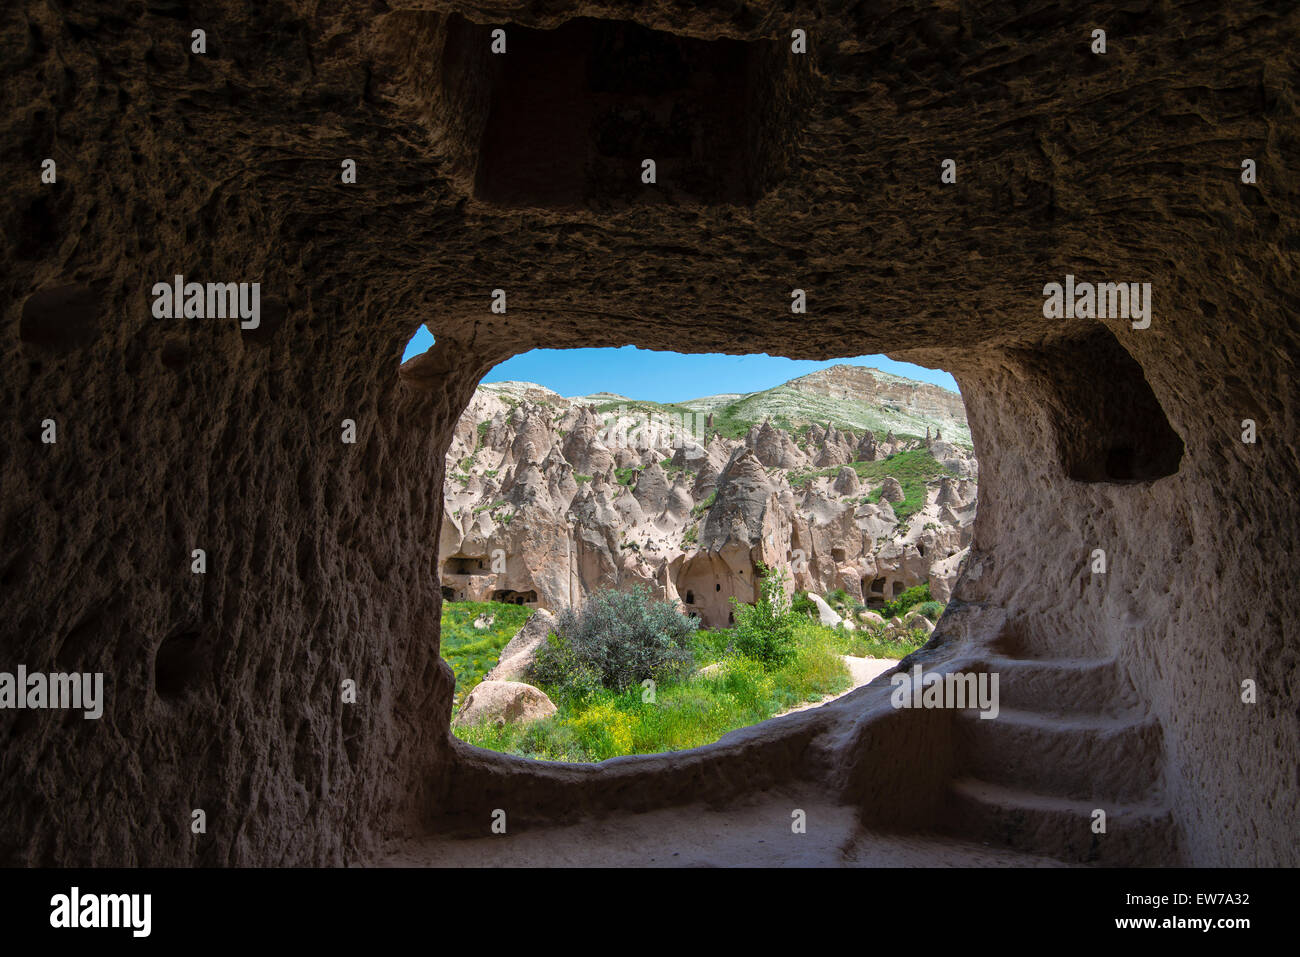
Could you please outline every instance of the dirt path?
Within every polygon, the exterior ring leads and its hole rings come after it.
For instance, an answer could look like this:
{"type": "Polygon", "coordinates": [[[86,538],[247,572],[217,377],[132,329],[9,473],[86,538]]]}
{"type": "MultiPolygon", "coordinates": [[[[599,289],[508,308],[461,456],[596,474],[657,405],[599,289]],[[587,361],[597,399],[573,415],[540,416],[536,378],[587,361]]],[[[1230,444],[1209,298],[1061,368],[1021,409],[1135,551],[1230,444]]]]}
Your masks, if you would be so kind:
{"type": "Polygon", "coordinates": [[[846,695],[869,682],[898,664],[896,659],[882,659],[844,655],[840,657],[849,669],[853,681],[852,685],[844,691],[834,695],[828,695],[817,701],[808,702],[775,715],[777,717],[798,712],[822,705],[846,695]]]}

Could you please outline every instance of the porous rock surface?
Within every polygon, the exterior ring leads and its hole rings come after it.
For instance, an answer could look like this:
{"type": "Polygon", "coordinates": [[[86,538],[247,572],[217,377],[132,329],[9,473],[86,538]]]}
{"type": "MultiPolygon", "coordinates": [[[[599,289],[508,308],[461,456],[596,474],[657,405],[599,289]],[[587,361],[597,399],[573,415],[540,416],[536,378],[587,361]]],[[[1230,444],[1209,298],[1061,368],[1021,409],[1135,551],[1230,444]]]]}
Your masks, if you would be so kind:
{"type": "MultiPolygon", "coordinates": [[[[534,347],[624,346],[822,358],[879,352],[951,370],[961,386],[982,471],[974,545],[945,620],[918,659],[938,669],[997,662],[1031,705],[1074,688],[1145,715],[1112,791],[1149,772],[1165,812],[1128,845],[1128,860],[1296,865],[1295,562],[1300,515],[1297,433],[1297,12],[1291,4],[1175,2],[1105,14],[1109,53],[1089,52],[1094,12],[1077,5],[774,4],[357,2],[205,5],[206,56],[189,53],[192,18],[165,4],[21,2],[3,12],[3,373],[0,383],[0,645],[6,665],[105,672],[104,719],[31,711],[0,713],[0,861],[51,864],[340,864],[365,859],[387,835],[487,829],[494,806],[535,824],[714,800],[798,778],[855,805],[872,826],[965,828],[971,806],[1014,810],[1011,793],[957,784],[961,742],[994,726],[1022,744],[1051,729],[891,708],[876,686],[691,751],[567,768],[465,749],[448,736],[453,678],[438,656],[439,590],[431,547],[442,517],[443,457],[477,380],[499,360],[534,347]],[[757,72],[752,203],[675,196],[621,204],[611,188],[585,206],[495,204],[476,197],[473,173],[483,140],[487,53],[452,44],[451,8],[477,23],[551,27],[578,15],[785,48],[792,26],[809,28],[807,63],[757,72]],[[198,280],[263,282],[262,326],[242,333],[234,321],[152,318],[148,290],[179,271],[198,280]],[[1064,277],[1153,282],[1153,321],[1043,320],[1041,286],[1064,277]],[[438,344],[398,375],[402,347],[422,321],[438,344]],[[341,158],[358,159],[357,185],[339,183],[341,158]],[[793,287],[808,290],[808,315],[790,315],[793,287]],[[957,158],[958,183],[939,184],[942,158],[957,158]],[[58,159],[58,184],[39,182],[42,158],[58,159]],[[493,288],[509,289],[508,313],[488,311],[493,288]],[[188,831],[194,807],[207,810],[207,835],[188,831]],[[207,549],[207,574],[191,573],[191,549],[207,549]],[[1258,163],[1258,184],[1240,182],[1243,157],[1258,163]],[[44,419],[58,422],[57,445],[39,441],[44,419]],[[356,420],[357,444],[339,441],[343,418],[356,420]],[[1109,557],[1105,575],[1088,572],[1095,548],[1109,557]],[[1240,441],[1245,418],[1258,423],[1258,443],[1240,441]],[[1242,680],[1256,682],[1258,704],[1241,702],[1242,680]],[[341,702],[343,680],[357,682],[357,704],[341,702]]],[[[1068,808],[1038,801],[1030,845],[1079,824],[1068,808]]],[[[1104,768],[1080,747],[1043,788],[1071,786],[1070,767],[1104,768]]]]}

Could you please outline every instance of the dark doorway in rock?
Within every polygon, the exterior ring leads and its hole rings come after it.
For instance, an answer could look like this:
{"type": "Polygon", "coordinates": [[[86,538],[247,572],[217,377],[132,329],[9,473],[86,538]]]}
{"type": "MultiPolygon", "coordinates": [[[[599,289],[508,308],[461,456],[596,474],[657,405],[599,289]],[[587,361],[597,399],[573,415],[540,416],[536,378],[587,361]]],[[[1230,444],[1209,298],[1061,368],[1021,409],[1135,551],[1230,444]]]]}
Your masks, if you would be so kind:
{"type": "Polygon", "coordinates": [[[1076,481],[1117,483],[1151,481],[1177,473],[1184,451],[1183,441],[1170,424],[1141,367],[1106,326],[1097,324],[1085,330],[1053,341],[1032,352],[1017,352],[1023,363],[1050,384],[1052,398],[1045,410],[1052,421],[1065,474],[1076,481]]]}
{"type": "Polygon", "coordinates": [[[449,558],[444,562],[443,573],[447,575],[471,575],[484,570],[484,560],[462,556],[454,556],[449,558]]]}
{"type": "Polygon", "coordinates": [[[196,690],[210,671],[212,646],[198,630],[180,630],[167,637],[157,649],[154,663],[155,689],[161,699],[174,702],[196,690]]]}
{"type": "MultiPolygon", "coordinates": [[[[703,41],[617,20],[577,18],[548,31],[505,25],[507,54],[487,58],[488,106],[475,177],[475,195],[492,203],[517,206],[574,207],[608,200],[750,204],[783,169],[788,145],[797,131],[790,99],[798,100],[806,85],[807,57],[789,57],[780,42],[703,41]],[[645,159],[655,161],[654,183],[643,181],[645,159]]],[[[490,46],[489,26],[468,25],[456,17],[463,42],[490,46]]],[[[445,77],[445,86],[464,85],[445,77]]]]}
{"type": "Polygon", "coordinates": [[[531,590],[523,592],[502,589],[494,590],[492,600],[499,602],[519,605],[536,604],[538,599],[536,591],[531,590]]]}

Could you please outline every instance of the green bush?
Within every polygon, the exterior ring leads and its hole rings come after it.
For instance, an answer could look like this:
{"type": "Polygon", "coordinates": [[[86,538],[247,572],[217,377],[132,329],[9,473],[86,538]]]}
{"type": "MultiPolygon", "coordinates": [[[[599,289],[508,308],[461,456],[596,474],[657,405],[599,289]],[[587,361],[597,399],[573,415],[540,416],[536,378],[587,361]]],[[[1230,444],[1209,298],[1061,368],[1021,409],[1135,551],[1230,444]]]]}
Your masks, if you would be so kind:
{"type": "Polygon", "coordinates": [[[793,612],[784,592],[785,576],[782,570],[770,573],[760,565],[755,570],[761,575],[759,599],[754,606],[745,605],[732,598],[732,603],[736,623],[734,645],[739,653],[762,663],[767,667],[777,667],[789,661],[795,655],[795,627],[799,619],[793,612]]]}
{"type": "Polygon", "coordinates": [[[530,674],[536,681],[554,686],[579,698],[588,695],[596,686],[620,692],[649,678],[658,684],[686,676],[693,666],[691,640],[699,620],[680,615],[670,603],[653,600],[644,585],[628,591],[607,590],[594,595],[578,613],[566,608],[557,617],[555,632],[537,652],[530,674]]]}
{"type": "Polygon", "coordinates": [[[932,601],[928,583],[906,590],[894,599],[888,602],[878,611],[887,620],[897,616],[901,616],[915,605],[932,601]]]}
{"type": "Polygon", "coordinates": [[[581,701],[589,699],[604,688],[601,676],[575,649],[573,644],[568,638],[553,632],[536,653],[529,669],[529,677],[537,683],[556,686],[558,694],[570,700],[581,701]]]}
{"type": "Polygon", "coordinates": [[[900,659],[920,648],[927,643],[929,637],[924,631],[917,629],[909,629],[886,637],[884,628],[864,628],[853,632],[838,632],[841,653],[861,657],[900,659]]]}
{"type": "Polygon", "coordinates": [[[703,501],[693,506],[691,513],[694,516],[704,515],[715,503],[717,494],[715,490],[708,495],[703,501]]]}
{"type": "Polygon", "coordinates": [[[914,606],[914,610],[918,611],[932,622],[937,622],[944,610],[945,606],[937,601],[931,600],[926,601],[914,606]]]}
{"type": "Polygon", "coordinates": [[[791,602],[791,612],[804,617],[817,614],[817,609],[815,604],[808,595],[807,591],[797,591],[791,602]]]}

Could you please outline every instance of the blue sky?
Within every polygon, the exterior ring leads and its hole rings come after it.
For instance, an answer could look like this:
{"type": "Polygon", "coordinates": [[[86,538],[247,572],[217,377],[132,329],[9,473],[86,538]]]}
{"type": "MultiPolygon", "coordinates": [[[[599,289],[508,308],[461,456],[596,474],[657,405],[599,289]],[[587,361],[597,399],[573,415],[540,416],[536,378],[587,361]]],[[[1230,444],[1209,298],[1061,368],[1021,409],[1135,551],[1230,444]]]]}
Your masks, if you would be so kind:
{"type": "MultiPolygon", "coordinates": [[[[538,383],[566,397],[606,391],[648,401],[673,402],[722,393],[748,393],[770,388],[797,377],[840,363],[866,366],[958,391],[957,383],[948,373],[892,360],[882,355],[862,356],[825,361],[795,360],[763,354],[740,356],[717,354],[685,354],[644,350],[629,346],[616,349],[596,348],[557,350],[538,349],[509,359],[492,369],[483,381],[494,382],[514,380],[538,383]]],[[[402,356],[404,361],[427,350],[435,339],[422,325],[402,356]]]]}

